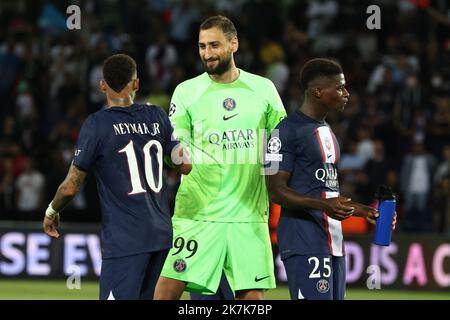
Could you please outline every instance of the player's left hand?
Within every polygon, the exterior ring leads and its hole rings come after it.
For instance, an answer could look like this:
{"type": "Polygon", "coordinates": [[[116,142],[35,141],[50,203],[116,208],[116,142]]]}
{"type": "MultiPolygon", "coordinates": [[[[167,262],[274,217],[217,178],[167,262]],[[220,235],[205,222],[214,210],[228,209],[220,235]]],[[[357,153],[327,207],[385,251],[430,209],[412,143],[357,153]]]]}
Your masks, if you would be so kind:
{"type": "Polygon", "coordinates": [[[355,208],[355,216],[364,217],[368,222],[372,224],[376,224],[376,222],[379,216],[379,212],[376,208],[358,203],[357,202],[353,202],[352,204],[355,208]]]}
{"type": "Polygon", "coordinates": [[[379,216],[379,211],[375,208],[367,206],[368,207],[364,206],[368,209],[364,210],[366,211],[366,219],[369,223],[374,224],[376,224],[376,222],[379,216]]]}
{"type": "Polygon", "coordinates": [[[46,216],[44,217],[43,226],[44,232],[48,235],[52,237],[57,238],[59,237],[59,234],[56,228],[57,227],[59,226],[60,219],[58,213],[53,219],[51,219],[46,216]]]}
{"type": "Polygon", "coordinates": [[[376,224],[376,222],[379,216],[379,210],[373,207],[362,205],[361,208],[362,212],[363,211],[367,221],[371,224],[376,224]]]}
{"type": "MultiPolygon", "coordinates": [[[[376,215],[373,210],[370,211],[366,217],[366,220],[370,223],[375,225],[377,220],[379,215],[378,210],[375,209],[375,208],[371,208],[376,210],[376,215]]],[[[396,229],[397,221],[397,213],[395,210],[392,225],[392,230],[394,230],[396,229]]]]}

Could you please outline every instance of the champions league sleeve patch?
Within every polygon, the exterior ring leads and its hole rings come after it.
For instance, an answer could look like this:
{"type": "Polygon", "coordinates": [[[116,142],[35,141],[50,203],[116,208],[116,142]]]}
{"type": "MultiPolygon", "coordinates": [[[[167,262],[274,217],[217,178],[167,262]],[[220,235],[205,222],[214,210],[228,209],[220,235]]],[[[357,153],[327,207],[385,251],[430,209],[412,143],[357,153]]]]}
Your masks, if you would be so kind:
{"type": "Polygon", "coordinates": [[[267,148],[268,153],[266,153],[265,158],[266,161],[282,161],[283,157],[283,155],[279,153],[282,144],[280,139],[277,137],[273,137],[269,140],[267,148]]]}
{"type": "Polygon", "coordinates": [[[176,105],[174,103],[170,103],[170,105],[168,115],[170,118],[176,111],[176,105]]]}

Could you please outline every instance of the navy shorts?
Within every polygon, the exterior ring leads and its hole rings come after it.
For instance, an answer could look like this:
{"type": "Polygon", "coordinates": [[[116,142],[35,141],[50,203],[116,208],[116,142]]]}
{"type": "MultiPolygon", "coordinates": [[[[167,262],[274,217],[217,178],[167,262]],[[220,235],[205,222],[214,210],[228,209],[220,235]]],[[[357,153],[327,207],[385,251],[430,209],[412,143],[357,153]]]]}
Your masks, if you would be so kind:
{"type": "Polygon", "coordinates": [[[153,299],[154,292],[157,281],[159,277],[165,260],[168,253],[168,249],[163,251],[152,252],[116,258],[104,259],[102,261],[100,280],[100,300],[126,299],[131,300],[145,299],[149,300],[153,299]]]}
{"type": "Polygon", "coordinates": [[[343,300],[345,296],[345,257],[337,257],[329,255],[295,255],[287,258],[283,261],[287,273],[288,283],[291,299],[324,300],[343,300]]]}

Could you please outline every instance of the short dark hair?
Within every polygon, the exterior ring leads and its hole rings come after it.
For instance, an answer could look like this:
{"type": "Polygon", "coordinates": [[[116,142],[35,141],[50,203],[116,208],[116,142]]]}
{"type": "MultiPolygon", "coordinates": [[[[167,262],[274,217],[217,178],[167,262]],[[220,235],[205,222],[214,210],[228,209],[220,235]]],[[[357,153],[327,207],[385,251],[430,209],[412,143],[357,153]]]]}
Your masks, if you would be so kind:
{"type": "Polygon", "coordinates": [[[113,90],[118,93],[124,89],[128,83],[132,80],[133,76],[136,72],[136,63],[133,58],[125,54],[116,54],[109,57],[104,61],[103,66],[103,75],[104,79],[108,85],[113,90]]]}
{"type": "Polygon", "coordinates": [[[306,62],[302,68],[300,72],[300,86],[302,91],[306,90],[309,86],[310,82],[320,77],[329,77],[338,75],[343,73],[342,66],[341,68],[340,64],[332,60],[323,58],[316,58],[306,62]]]}
{"type": "Polygon", "coordinates": [[[215,15],[217,16],[212,16],[208,18],[204,21],[202,23],[200,26],[200,30],[206,30],[215,27],[219,28],[226,35],[228,39],[230,39],[235,36],[237,36],[237,31],[232,21],[226,17],[221,15],[215,15]]]}

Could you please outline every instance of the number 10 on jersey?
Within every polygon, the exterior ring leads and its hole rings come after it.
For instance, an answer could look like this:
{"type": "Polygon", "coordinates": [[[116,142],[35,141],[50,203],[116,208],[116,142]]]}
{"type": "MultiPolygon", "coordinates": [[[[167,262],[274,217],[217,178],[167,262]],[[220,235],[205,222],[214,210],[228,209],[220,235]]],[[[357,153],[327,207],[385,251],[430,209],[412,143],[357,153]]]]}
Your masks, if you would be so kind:
{"type": "MultiPolygon", "coordinates": [[[[161,143],[157,140],[151,140],[146,143],[142,150],[144,154],[144,166],[146,181],[151,190],[156,193],[160,191],[162,187],[163,152],[161,143]],[[156,185],[154,174],[152,168],[152,157],[149,150],[154,146],[156,149],[156,156],[158,176],[156,185]]],[[[117,152],[126,154],[131,181],[132,191],[127,194],[132,195],[147,192],[142,185],[142,184],[133,141],[131,140],[125,147],[117,152]]]]}

